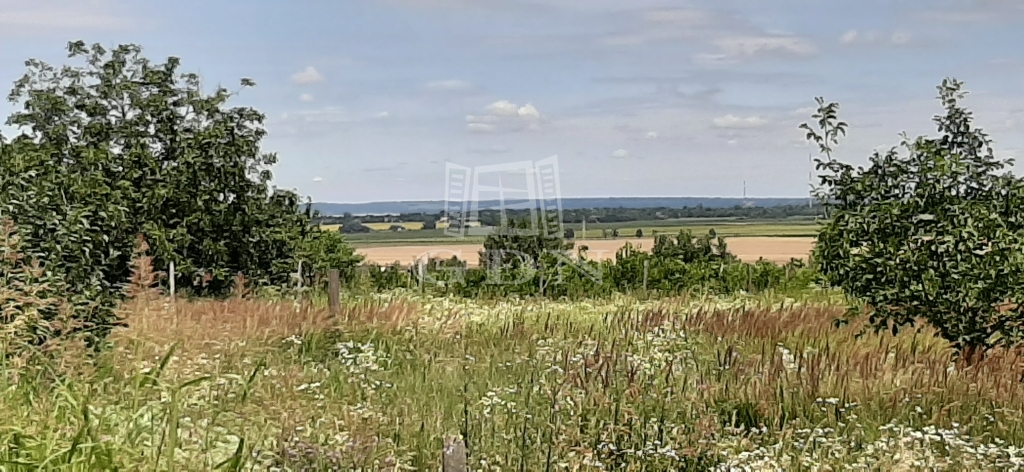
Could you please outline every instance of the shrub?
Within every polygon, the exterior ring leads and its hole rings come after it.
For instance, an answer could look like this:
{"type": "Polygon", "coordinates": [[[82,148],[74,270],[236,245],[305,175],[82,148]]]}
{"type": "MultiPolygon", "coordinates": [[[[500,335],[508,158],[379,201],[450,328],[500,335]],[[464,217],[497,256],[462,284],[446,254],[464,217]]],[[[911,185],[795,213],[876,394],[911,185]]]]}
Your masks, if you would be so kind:
{"type": "MultiPolygon", "coordinates": [[[[973,126],[973,114],[959,104],[966,94],[960,81],[946,79],[937,89],[946,114],[934,117],[940,136],[911,139],[905,136],[900,147],[872,155],[867,169],[829,159],[819,161],[823,194],[831,218],[820,232],[814,255],[826,280],[869,305],[871,322],[876,328],[894,331],[923,318],[968,358],[991,347],[1018,343],[1022,338],[1021,326],[1024,294],[1024,181],[1007,171],[1012,162],[995,158],[988,135],[973,126]]],[[[842,123],[834,118],[838,106],[819,99],[819,132],[803,126],[829,157],[842,123]]]]}

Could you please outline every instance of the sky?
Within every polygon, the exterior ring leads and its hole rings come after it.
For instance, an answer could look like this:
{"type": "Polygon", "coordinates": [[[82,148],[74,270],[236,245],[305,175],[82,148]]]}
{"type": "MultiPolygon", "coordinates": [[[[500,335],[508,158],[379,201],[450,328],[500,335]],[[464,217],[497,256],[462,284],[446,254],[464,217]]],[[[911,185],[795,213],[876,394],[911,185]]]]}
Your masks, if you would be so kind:
{"type": "MultiPolygon", "coordinates": [[[[278,153],[274,184],[320,201],[443,200],[446,162],[471,167],[558,157],[562,197],[633,196],[741,196],[745,181],[748,197],[807,196],[811,155],[816,153],[796,126],[810,119],[816,96],[840,103],[840,118],[851,126],[834,157],[861,165],[872,152],[899,144],[901,131],[913,136],[936,133],[932,117],[941,111],[934,88],[947,76],[963,80],[971,93],[965,103],[993,139],[998,157],[1024,156],[1024,0],[773,0],[418,0],[268,1],[0,0],[0,82],[5,90],[24,73],[26,58],[65,64],[67,41],[78,40],[110,46],[135,42],[155,62],[179,56],[184,71],[198,72],[206,83],[236,87],[243,76],[258,83],[232,100],[233,105],[255,107],[267,115],[264,150],[278,153]]],[[[15,105],[3,101],[0,114],[8,116],[15,105]]]]}

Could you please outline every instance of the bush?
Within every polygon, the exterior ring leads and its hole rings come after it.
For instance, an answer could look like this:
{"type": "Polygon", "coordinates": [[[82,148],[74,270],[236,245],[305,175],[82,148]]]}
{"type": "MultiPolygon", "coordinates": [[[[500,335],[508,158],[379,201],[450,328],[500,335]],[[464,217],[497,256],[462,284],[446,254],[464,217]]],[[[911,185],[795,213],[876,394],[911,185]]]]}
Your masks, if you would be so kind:
{"type": "MultiPolygon", "coordinates": [[[[897,330],[922,318],[969,358],[991,347],[1020,343],[1022,336],[1024,285],[1024,181],[1009,172],[1010,161],[995,158],[988,135],[974,127],[972,113],[959,105],[966,94],[960,81],[946,79],[937,89],[946,114],[935,117],[939,137],[905,138],[899,148],[873,154],[866,169],[832,160],[818,160],[825,201],[831,217],[820,233],[814,255],[826,280],[868,304],[871,323],[878,329],[897,330]]],[[[819,132],[803,126],[829,157],[841,126],[834,115],[838,106],[819,99],[819,132]]]]}

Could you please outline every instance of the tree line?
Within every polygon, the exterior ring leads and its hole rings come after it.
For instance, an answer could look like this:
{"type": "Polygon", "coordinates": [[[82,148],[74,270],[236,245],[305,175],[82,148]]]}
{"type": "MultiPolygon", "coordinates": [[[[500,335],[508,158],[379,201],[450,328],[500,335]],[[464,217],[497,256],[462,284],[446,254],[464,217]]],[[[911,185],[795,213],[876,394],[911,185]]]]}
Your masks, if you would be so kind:
{"type": "MultiPolygon", "coordinates": [[[[770,220],[793,218],[814,218],[822,215],[822,208],[820,204],[812,205],[784,205],[769,207],[752,207],[736,206],[729,208],[712,208],[700,206],[676,208],[663,207],[653,208],[598,208],[582,210],[562,210],[562,222],[569,224],[582,224],[585,218],[588,223],[616,223],[694,218],[737,218],[770,220]]],[[[424,223],[424,229],[435,229],[437,222],[442,220],[445,216],[444,212],[432,213],[417,212],[394,215],[362,215],[356,216],[349,213],[334,216],[324,215],[314,219],[314,224],[341,225],[343,229],[347,223],[350,227],[342,231],[351,233],[368,231],[364,223],[419,222],[424,223]]],[[[497,227],[502,225],[503,212],[498,210],[480,210],[478,214],[480,224],[484,226],[497,227]]],[[[531,211],[523,209],[509,209],[504,211],[504,218],[520,220],[529,217],[531,211]]]]}

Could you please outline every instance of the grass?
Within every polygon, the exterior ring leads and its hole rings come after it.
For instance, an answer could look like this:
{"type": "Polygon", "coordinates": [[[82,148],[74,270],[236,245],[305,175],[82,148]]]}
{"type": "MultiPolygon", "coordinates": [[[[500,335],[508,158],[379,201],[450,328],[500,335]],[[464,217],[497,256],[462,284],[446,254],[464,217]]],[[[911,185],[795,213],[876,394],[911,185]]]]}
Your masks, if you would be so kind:
{"type": "Polygon", "coordinates": [[[428,297],[397,292],[346,297],[339,315],[332,318],[320,304],[282,299],[171,302],[158,296],[144,295],[123,308],[129,326],[114,333],[109,349],[94,357],[70,340],[24,351],[6,348],[0,379],[0,468],[7,470],[65,469],[194,470],[438,470],[445,437],[465,437],[473,470],[822,470],[854,467],[869,470],[1006,470],[1021,467],[1024,358],[1015,352],[998,352],[970,368],[951,363],[951,349],[925,328],[896,335],[863,333],[858,326],[833,327],[843,301],[832,293],[812,292],[795,299],[774,295],[648,300],[626,297],[575,303],[545,300],[486,301],[428,297]]]}

